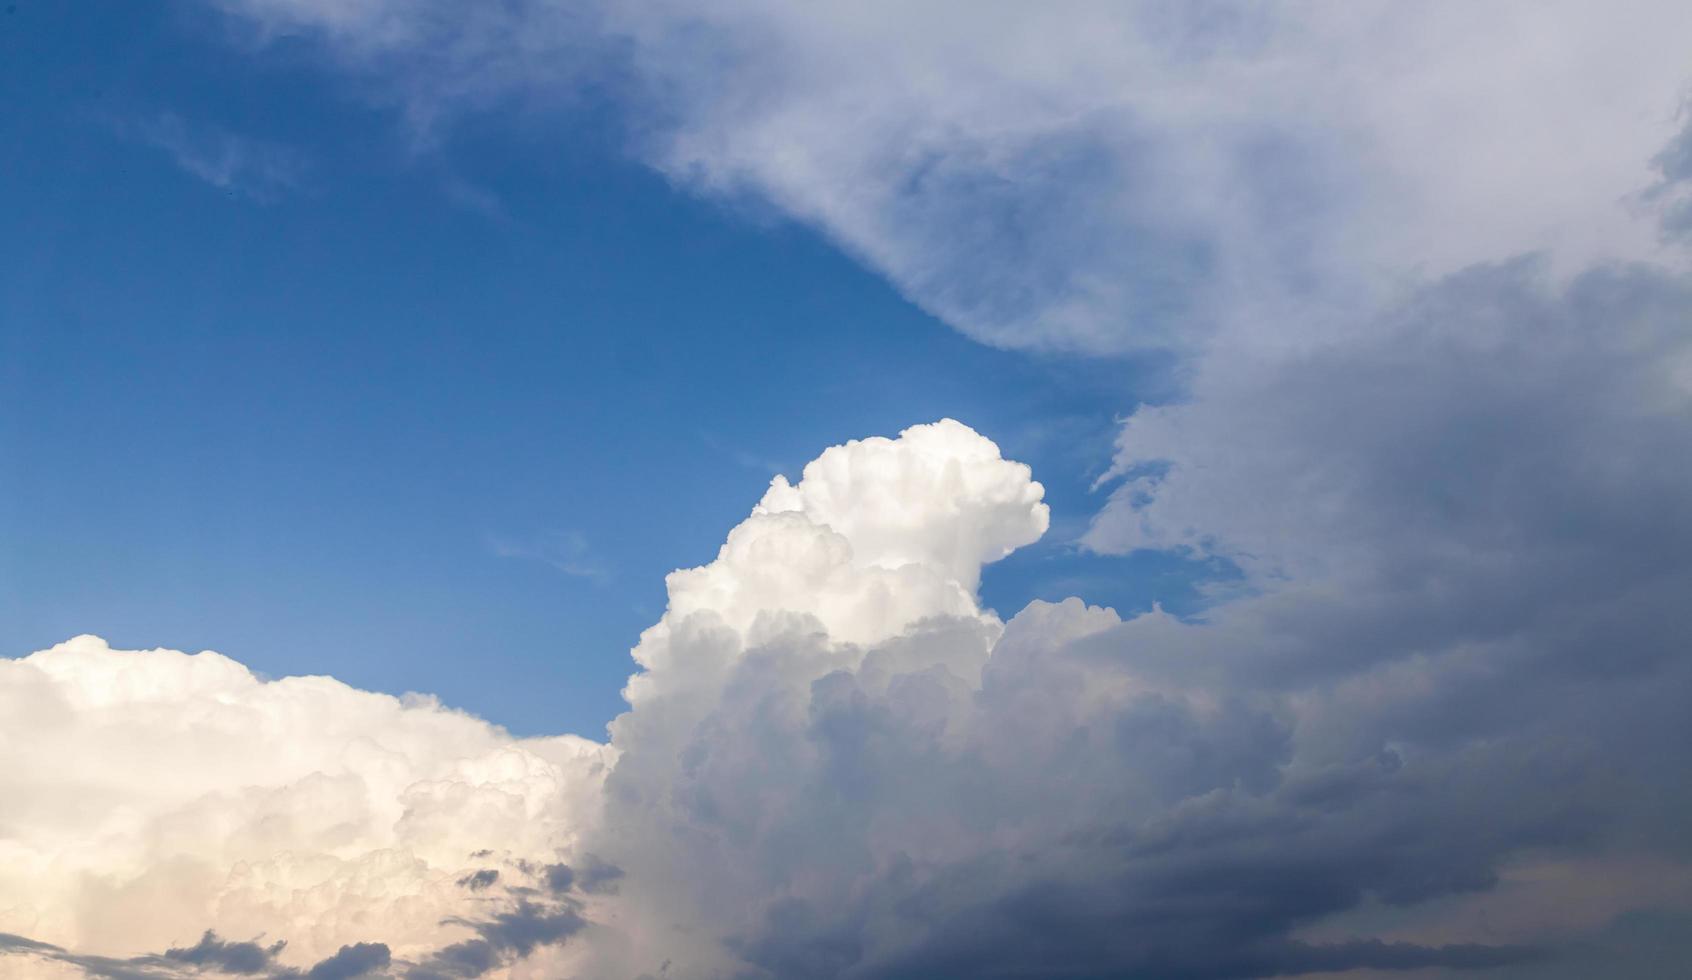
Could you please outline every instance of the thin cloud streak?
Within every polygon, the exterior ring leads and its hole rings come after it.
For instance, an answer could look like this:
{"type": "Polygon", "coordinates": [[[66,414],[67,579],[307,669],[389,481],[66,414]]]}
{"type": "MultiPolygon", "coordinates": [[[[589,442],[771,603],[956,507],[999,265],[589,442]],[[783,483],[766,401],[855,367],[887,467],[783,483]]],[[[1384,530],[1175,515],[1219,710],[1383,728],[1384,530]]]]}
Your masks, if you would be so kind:
{"type": "Polygon", "coordinates": [[[264,205],[301,190],[308,168],[301,152],[278,144],[248,138],[211,124],[193,123],[176,114],[168,112],[119,124],[118,131],[164,152],[179,169],[217,189],[264,205]]]}

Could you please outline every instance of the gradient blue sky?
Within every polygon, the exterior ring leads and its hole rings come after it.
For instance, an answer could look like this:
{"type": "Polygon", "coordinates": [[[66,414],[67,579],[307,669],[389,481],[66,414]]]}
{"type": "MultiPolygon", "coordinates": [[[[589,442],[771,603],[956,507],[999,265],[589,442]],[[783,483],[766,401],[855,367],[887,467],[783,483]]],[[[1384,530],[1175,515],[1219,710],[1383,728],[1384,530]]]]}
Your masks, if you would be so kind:
{"type": "Polygon", "coordinates": [[[1054,532],[986,574],[984,599],[1002,610],[1079,593],[1129,614],[1159,601],[1175,612],[1197,609],[1196,580],[1219,572],[1162,555],[1090,556],[1072,544],[1101,502],[1088,486],[1109,459],[1116,418],[1159,392],[1147,362],[1007,353],[964,339],[809,231],[756,209],[700,201],[628,159],[616,122],[584,100],[564,119],[505,112],[455,127],[436,144],[419,147],[395,112],[350,95],[306,48],[282,42],[255,55],[229,43],[214,16],[176,4],[23,4],[0,19],[0,168],[0,648],[14,656],[92,631],[123,647],[217,648],[268,674],[330,673],[360,688],[426,691],[520,732],[598,731],[620,708],[630,645],[662,613],[664,572],[706,561],[777,470],[791,475],[822,446],[948,415],[965,420],[1034,468],[1054,508],[1054,532]]]}

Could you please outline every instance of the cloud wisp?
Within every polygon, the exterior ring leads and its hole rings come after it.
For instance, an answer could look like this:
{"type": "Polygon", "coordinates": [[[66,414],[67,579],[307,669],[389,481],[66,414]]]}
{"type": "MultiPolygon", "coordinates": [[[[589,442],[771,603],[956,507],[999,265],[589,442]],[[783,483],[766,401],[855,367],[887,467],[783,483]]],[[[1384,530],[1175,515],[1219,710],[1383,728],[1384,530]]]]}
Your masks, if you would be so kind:
{"type": "Polygon", "coordinates": [[[486,546],[493,555],[500,558],[537,561],[569,576],[602,583],[611,577],[611,573],[596,560],[585,536],[576,531],[553,531],[522,538],[489,534],[485,539],[486,546]]]}
{"type": "Polygon", "coordinates": [[[182,171],[231,196],[239,195],[257,203],[271,203],[299,189],[307,169],[301,154],[287,147],[248,138],[215,126],[191,123],[175,113],[164,113],[118,126],[119,131],[163,151],[182,171]]]}

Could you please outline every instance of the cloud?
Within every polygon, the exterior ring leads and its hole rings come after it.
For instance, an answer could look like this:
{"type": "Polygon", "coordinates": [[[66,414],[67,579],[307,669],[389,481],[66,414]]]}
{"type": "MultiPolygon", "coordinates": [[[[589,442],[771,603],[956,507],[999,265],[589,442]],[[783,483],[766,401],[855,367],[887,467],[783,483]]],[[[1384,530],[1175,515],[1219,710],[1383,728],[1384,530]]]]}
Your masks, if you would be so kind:
{"type": "Polygon", "coordinates": [[[168,154],[179,169],[220,190],[261,203],[269,203],[298,188],[307,168],[299,152],[280,145],[251,139],[208,124],[193,124],[172,112],[163,114],[125,124],[118,129],[168,154]]]}
{"type": "Polygon", "coordinates": [[[1692,287],[1674,250],[1686,173],[1672,102],[1683,81],[1684,5],[1642,5],[1637,15],[1541,4],[1219,8],[1213,5],[708,7],[228,0],[240,23],[313,35],[423,133],[508,100],[569,101],[589,77],[623,108],[641,158],[702,194],[753,197],[818,228],[961,331],[991,344],[1112,354],[1148,345],[1180,351],[1181,394],[1126,420],[1087,545],[1107,553],[1149,548],[1218,557],[1244,572],[1195,620],[1038,601],[1004,622],[976,597],[982,569],[1048,531],[1042,486],[986,438],[950,419],[825,450],[794,483],[779,475],[709,564],[669,575],[667,612],[641,636],[612,741],[521,739],[422,699],[397,700],[313,677],[263,681],[217,654],[120,653],[89,637],[0,666],[0,925],[7,954],[94,970],[170,970],[191,936],[276,936],[283,970],[348,958],[400,976],[837,977],[995,976],[1228,978],[1346,972],[1645,976],[1688,955],[1692,849],[1687,845],[1692,501],[1692,287]]]}
{"type": "Polygon", "coordinates": [[[1656,208],[1664,237],[1672,241],[1692,242],[1692,100],[1682,106],[1681,115],[1687,124],[1652,160],[1653,166],[1661,178],[1645,192],[1645,200],[1656,208]]]}
{"type": "MultiPolygon", "coordinates": [[[[1334,590],[1312,575],[1224,603],[1195,623],[1154,612],[1129,620],[1079,601],[1033,604],[1005,624],[974,596],[982,566],[1037,538],[1048,522],[1038,483],[979,434],[949,421],[828,449],[793,484],[779,476],[712,563],[669,576],[669,608],[633,651],[639,665],[608,747],[573,739],[518,740],[426,701],[403,702],[310,677],[263,682],[216,654],[118,653],[88,638],[6,665],[6,745],[29,747],[8,760],[7,824],[26,861],[6,882],[7,928],[129,955],[187,927],[287,939],[287,946],[203,940],[175,951],[229,966],[226,949],[333,965],[352,942],[393,947],[390,975],[420,978],[498,975],[876,977],[955,975],[1243,977],[1365,970],[1492,969],[1561,962],[1611,935],[1632,891],[1552,930],[1529,916],[1480,936],[1428,912],[1454,902],[1521,901],[1500,884],[1546,854],[1578,857],[1597,869],[1649,857],[1674,881],[1692,881],[1678,818],[1692,797],[1679,777],[1685,744],[1684,569],[1648,556],[1601,579],[1551,574],[1521,603],[1480,564],[1440,606],[1390,561],[1334,590]],[[163,759],[193,785],[168,784],[141,760],[163,759]]],[[[1637,411],[1674,409],[1634,374],[1655,363],[1650,297],[1673,286],[1648,278],[1592,288],[1636,334],[1606,334],[1637,411]]],[[[1546,299],[1528,271],[1512,267],[1451,287],[1546,299]]],[[[1468,324],[1449,327],[1484,350],[1504,349],[1468,324]]],[[[1522,509],[1522,521],[1562,520],[1566,508],[1522,509]]],[[[1494,445],[1485,457],[1510,474],[1519,468],[1494,445]]],[[[1678,884],[1646,907],[1672,913],[1678,884]]],[[[1507,442],[1540,463],[1537,440],[1507,442]]],[[[1659,499],[1644,479],[1634,509],[1659,499]]]]}
{"type": "MultiPolygon", "coordinates": [[[[194,946],[172,947],[161,954],[147,953],[121,957],[72,952],[56,945],[0,932],[0,956],[12,957],[9,968],[24,964],[25,976],[81,975],[122,980],[188,980],[195,977],[253,977],[262,980],[443,980],[479,977],[532,956],[536,951],[560,945],[587,925],[582,916],[584,889],[571,895],[568,865],[549,865],[552,884],[563,874],[563,884],[543,896],[533,885],[532,864],[519,860],[512,865],[519,877],[529,881],[480,900],[485,907],[470,916],[450,916],[436,923],[438,934],[468,931],[472,937],[424,951],[416,960],[395,957],[386,942],[364,942],[342,945],[336,952],[304,968],[279,962],[287,941],[263,945],[255,941],[228,941],[208,929],[194,946]]],[[[493,881],[474,890],[484,891],[493,881]]]]}
{"type": "Polygon", "coordinates": [[[1598,267],[1561,286],[1549,279],[1542,262],[1531,258],[1469,269],[1422,290],[1355,330],[1351,340],[1283,359],[1213,353],[1182,403],[1142,408],[1121,429],[1114,475],[1127,477],[1088,534],[1087,542],[1099,550],[1177,549],[1232,558],[1260,574],[1331,578],[1388,562],[1422,562],[1443,573],[1452,560],[1493,563],[1493,571],[1514,575],[1559,563],[1614,572],[1652,556],[1685,533],[1686,513],[1677,501],[1692,472],[1670,448],[1686,434],[1692,398],[1692,344],[1681,324],[1692,303],[1692,282],[1644,267],[1598,267]],[[1605,549],[1605,554],[1577,555],[1586,545],[1605,549]]]}
{"type": "Polygon", "coordinates": [[[592,807],[612,750],[572,736],[524,740],[421,696],[394,697],[356,690],[324,676],[263,680],[220,654],[113,650],[97,638],[84,637],[0,666],[0,929],[88,953],[121,957],[174,946],[176,959],[213,954],[217,947],[182,944],[209,927],[226,936],[270,935],[288,942],[278,954],[303,967],[351,943],[384,942],[400,955],[420,954],[440,945],[443,918],[468,916],[480,899],[456,882],[490,864],[477,850],[538,861],[556,861],[593,822],[592,807]]]}
{"type": "Polygon", "coordinates": [[[521,899],[514,910],[502,912],[487,921],[455,920],[476,930],[477,938],[454,944],[436,952],[426,960],[405,973],[406,980],[446,980],[459,977],[478,977],[512,961],[529,956],[538,947],[559,944],[583,928],[586,924],[574,903],[552,908],[521,899]]]}
{"type": "Polygon", "coordinates": [[[84,976],[114,980],[177,980],[187,975],[184,968],[160,956],[142,956],[131,958],[116,958],[74,953],[55,945],[0,932],[0,957],[4,957],[8,968],[21,967],[27,971],[23,976],[62,977],[84,976]]]}
{"type": "Polygon", "coordinates": [[[267,947],[254,942],[233,942],[222,939],[209,929],[194,946],[168,949],[163,955],[165,959],[199,967],[212,968],[225,973],[245,975],[262,973],[271,966],[274,959],[286,945],[286,941],[279,941],[267,947]]]}
{"type": "Polygon", "coordinates": [[[1643,258],[1657,253],[1654,221],[1615,206],[1649,181],[1644,164],[1672,133],[1674,102],[1687,77],[1676,39],[1692,29],[1684,4],[1633,3],[1624,14],[1580,4],[1260,5],[1244,11],[1211,4],[792,5],[750,0],[703,5],[524,2],[505,4],[220,0],[218,5],[263,36],[302,34],[322,40],[354,77],[432,128],[495,105],[572,106],[588,94],[611,100],[627,121],[632,152],[677,182],[710,196],[754,200],[817,228],[932,313],[973,337],[1000,346],[1111,352],[1152,346],[1191,350],[1213,334],[1270,346],[1334,330],[1412,281],[1530,250],[1547,250],[1565,272],[1602,257],[1643,258]]]}
{"type": "Polygon", "coordinates": [[[610,573],[595,560],[585,536],[575,531],[547,532],[522,541],[510,538],[490,535],[486,540],[487,546],[496,557],[539,561],[569,576],[603,582],[610,578],[610,573]]]}
{"type": "Polygon", "coordinates": [[[499,871],[495,869],[480,869],[457,880],[458,884],[473,891],[482,890],[492,886],[499,880],[499,871]]]}
{"type": "MultiPolygon", "coordinates": [[[[1413,910],[1490,894],[1512,866],[1547,849],[1606,859],[1640,850],[1684,866],[1673,819],[1688,799],[1660,779],[1688,733],[1677,705],[1692,686],[1676,649],[1678,580],[1644,568],[1645,592],[1626,600],[1571,591],[1489,635],[1459,617],[1406,635],[1401,624],[1429,609],[1424,594],[1381,588],[1291,590],[1245,597],[1192,624],[1154,613],[1128,621],[1077,601],[1032,605],[1007,624],[941,590],[898,589],[910,603],[867,608],[854,600],[880,576],[879,540],[913,541],[899,556],[908,571],[968,583],[1003,547],[935,548],[931,542],[1020,540],[1043,521],[1032,485],[954,427],[944,440],[921,428],[870,454],[850,445],[823,455],[796,488],[779,481],[710,567],[672,575],[670,610],[637,649],[630,710],[611,727],[620,760],[606,782],[606,820],[593,848],[626,870],[617,905],[620,937],[601,937],[588,948],[588,975],[654,975],[666,961],[687,976],[1098,976],[1243,977],[1355,970],[1486,969],[1557,960],[1568,934],[1529,925],[1484,937],[1302,939],[1308,926],[1378,906],[1377,930],[1413,910]],[[1629,643],[1630,669],[1604,681],[1569,661],[1605,629],[1629,643]],[[845,539],[844,546],[818,546],[817,520],[845,539]],[[920,467],[874,463],[894,451],[923,459],[920,467]],[[949,482],[909,479],[908,469],[942,473],[963,470],[949,482]],[[1565,723],[1576,703],[1592,730],[1565,723]],[[1008,503],[982,508],[983,492],[1008,503]]],[[[1469,615],[1492,600],[1478,588],[1469,615]]]]}
{"type": "Polygon", "coordinates": [[[307,980],[351,980],[383,971],[391,964],[392,958],[388,947],[381,943],[358,943],[342,946],[336,953],[314,965],[306,974],[307,980]]]}
{"type": "Polygon", "coordinates": [[[194,946],[173,947],[158,955],[146,954],[125,959],[73,953],[58,946],[0,932],[0,955],[31,957],[33,966],[50,968],[55,964],[61,964],[85,975],[120,980],[170,979],[207,975],[250,977],[259,976],[272,980],[299,977],[298,972],[277,966],[276,957],[287,944],[283,940],[266,947],[254,942],[226,941],[209,929],[194,946]]]}

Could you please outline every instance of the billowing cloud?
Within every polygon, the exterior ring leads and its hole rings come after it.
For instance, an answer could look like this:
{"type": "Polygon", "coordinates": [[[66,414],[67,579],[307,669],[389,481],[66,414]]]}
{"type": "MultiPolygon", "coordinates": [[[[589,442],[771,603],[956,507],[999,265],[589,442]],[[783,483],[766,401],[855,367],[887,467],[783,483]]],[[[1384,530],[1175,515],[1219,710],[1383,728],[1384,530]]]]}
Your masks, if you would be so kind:
{"type": "Polygon", "coordinates": [[[396,698],[356,690],[324,676],[267,681],[220,654],[113,650],[95,637],[82,637],[0,667],[0,930],[94,954],[118,956],[188,946],[208,927],[227,937],[269,936],[288,942],[282,959],[303,966],[359,942],[381,942],[406,955],[439,946],[443,917],[474,917],[478,896],[457,881],[502,858],[557,860],[588,827],[611,749],[571,736],[523,740],[423,697],[396,698]]]}
{"type": "MultiPolygon", "coordinates": [[[[1197,623],[1155,612],[1129,620],[1079,601],[1033,604],[1005,624],[974,598],[982,565],[1037,537],[1048,522],[1039,484],[976,432],[950,420],[827,450],[793,484],[779,477],[711,564],[671,575],[669,609],[633,651],[640,666],[607,747],[572,738],[519,740],[427,701],[401,702],[312,677],[263,682],[217,654],[120,653],[87,638],[7,664],[8,846],[25,859],[6,880],[7,930],[78,954],[12,953],[61,965],[88,948],[144,964],[197,957],[211,966],[342,973],[355,967],[411,978],[542,975],[731,977],[1092,976],[1247,977],[1369,970],[1542,968],[1602,943],[1643,892],[1619,887],[1538,917],[1492,913],[1486,930],[1453,910],[1519,902],[1523,884],[1577,860],[1591,881],[1654,861],[1650,911],[1687,916],[1692,895],[1679,821],[1689,797],[1676,765],[1687,741],[1684,566],[1646,556],[1606,587],[1550,571],[1543,583],[1487,583],[1484,561],[1441,606],[1390,562],[1341,591],[1310,577],[1228,602],[1197,623]],[[1515,586],[1560,590],[1510,604],[1515,586]]],[[[1503,269],[1485,286],[1539,296],[1524,270],[1503,269]]],[[[1640,410],[1675,411],[1663,392],[1637,388],[1640,410]]],[[[1518,437],[1508,443],[1542,464],[1538,442],[1518,437]]],[[[1639,302],[1641,282],[1599,292],[1639,302]]],[[[1649,352],[1641,338],[1617,337],[1619,349],[1649,352]]],[[[1646,480],[1635,511],[1659,500],[1646,480]]]]}
{"type": "MultiPolygon", "coordinates": [[[[1536,334],[1544,359],[1587,358],[1595,402],[1612,407],[1585,431],[1546,417],[1546,446],[1516,416],[1562,374],[1426,395],[1460,417],[1401,406],[1381,377],[1347,366],[1402,430],[1373,452],[1413,471],[1468,473],[1409,453],[1448,445],[1465,421],[1484,440],[1473,468],[1487,495],[1429,504],[1453,510],[1438,536],[1389,508],[1378,526],[1334,525],[1335,544],[1311,535],[1342,573],[1274,577],[1194,623],[1155,612],[1129,621],[1082,603],[1034,604],[1004,625],[980,609],[942,604],[902,612],[903,626],[864,634],[856,616],[790,615],[778,586],[765,588],[767,614],[731,623],[679,602],[700,573],[673,576],[671,615],[636,650],[649,670],[630,685],[634,708],[612,727],[621,761],[608,778],[602,853],[629,871],[619,915],[625,943],[594,948],[594,976],[653,974],[667,960],[690,976],[1092,976],[1247,977],[1358,970],[1537,968],[1569,956],[1569,936],[1600,932],[1629,908],[1629,892],[1570,906],[1555,925],[1530,919],[1486,931],[1431,911],[1486,900],[1573,857],[1607,866],[1652,855],[1677,883],[1650,899],[1686,916],[1691,885],[1678,818],[1692,801],[1676,760],[1691,734],[1680,707],[1692,685],[1685,655],[1684,494],[1683,458],[1665,451],[1692,435],[1683,395],[1660,356],[1675,345],[1681,285],[1649,274],[1594,278],[1577,287],[1584,300],[1544,292],[1531,269],[1512,266],[1451,283],[1461,309],[1485,309],[1474,290],[1503,305],[1585,310],[1612,328],[1595,341],[1576,323],[1541,325],[1575,354],[1536,334]],[[1620,433],[1640,421],[1616,459],[1573,451],[1566,473],[1546,451],[1620,433]],[[1664,552],[1627,554],[1645,544],[1612,521],[1659,528],[1664,552]],[[1618,516],[1600,512],[1624,472],[1638,495],[1618,516]],[[1551,486],[1497,486],[1518,473],[1551,486]],[[1483,525],[1505,538],[1468,540],[1483,525]]],[[[823,497],[849,486],[874,527],[887,484],[845,466],[808,468],[801,492],[823,497]]],[[[811,518],[781,532],[792,545],[759,548],[760,580],[813,562],[811,518]]],[[[1219,518],[1248,503],[1254,484],[1219,464],[1215,507],[1219,518]]],[[[1449,322],[1452,335],[1515,364],[1518,354],[1471,323],[1449,322]]],[[[1349,447],[1315,431],[1308,466],[1349,447]]],[[[1399,498],[1369,487],[1354,505],[1365,516],[1399,498]]],[[[747,580],[731,549],[704,573],[747,580]]],[[[856,573],[806,595],[857,594],[856,573]]],[[[1329,506],[1313,493],[1278,503],[1285,508],[1329,506]]],[[[930,510],[935,531],[950,533],[953,512],[930,510]]],[[[1426,382],[1396,360],[1406,393],[1426,382]]],[[[1259,433],[1247,424],[1235,435],[1243,452],[1259,433]]],[[[1385,462],[1341,459],[1372,474],[1385,462]]]]}

